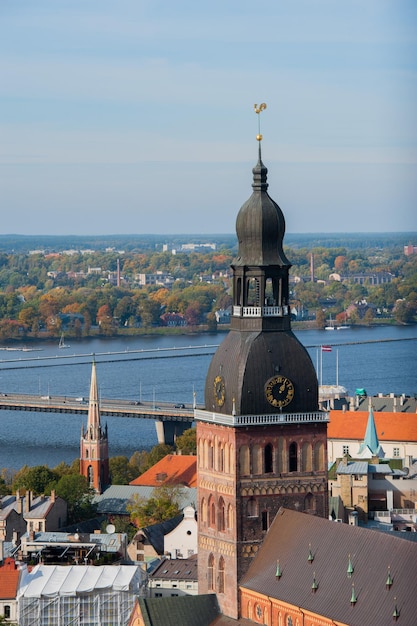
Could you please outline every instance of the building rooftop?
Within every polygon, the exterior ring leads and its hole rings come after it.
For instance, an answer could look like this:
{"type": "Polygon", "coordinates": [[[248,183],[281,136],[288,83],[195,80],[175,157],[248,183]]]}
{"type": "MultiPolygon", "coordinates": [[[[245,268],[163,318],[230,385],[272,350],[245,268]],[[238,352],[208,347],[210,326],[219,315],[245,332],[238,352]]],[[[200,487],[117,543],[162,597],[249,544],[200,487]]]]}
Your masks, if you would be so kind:
{"type": "Polygon", "coordinates": [[[173,580],[181,580],[198,581],[198,567],[197,554],[192,557],[184,559],[163,559],[159,565],[155,569],[149,577],[154,579],[173,580]]]}
{"type": "Polygon", "coordinates": [[[188,487],[197,487],[197,474],[196,470],[197,464],[197,457],[193,455],[177,455],[169,454],[162,459],[148,470],[134,480],[130,482],[130,485],[139,485],[155,487],[168,484],[172,485],[176,484],[184,485],[188,487]]]}
{"type": "MultiPolygon", "coordinates": [[[[380,443],[386,441],[417,441],[417,421],[415,413],[382,412],[378,412],[374,409],[373,413],[376,429],[378,439],[380,443]]],[[[328,425],[328,439],[357,440],[363,441],[367,427],[369,415],[369,408],[365,411],[348,411],[330,410],[330,421],[328,425]]]]}
{"type": "Polygon", "coordinates": [[[240,583],[241,587],[314,613],[325,616],[334,622],[358,626],[369,624],[387,625],[392,623],[395,605],[400,612],[400,624],[414,624],[417,592],[416,562],[417,556],[417,544],[399,539],[390,534],[344,524],[282,508],[276,516],[254,561],[240,583]],[[355,604],[350,603],[353,588],[356,598],[355,604]],[[391,584],[387,586],[388,573],[391,578],[391,584]],[[318,588],[313,592],[313,580],[318,588]],[[311,550],[313,561],[308,559],[311,550]],[[278,564],[280,576],[276,576],[278,564]]]}
{"type": "Polygon", "coordinates": [[[4,564],[0,568],[0,600],[14,600],[16,597],[20,573],[16,566],[14,559],[6,558],[4,564]]]}
{"type": "MultiPolygon", "coordinates": [[[[109,515],[113,514],[118,515],[129,515],[127,508],[130,499],[137,495],[146,499],[150,499],[153,495],[155,487],[136,485],[111,485],[101,494],[97,494],[94,498],[94,503],[97,504],[98,513],[109,515]]],[[[196,488],[191,488],[183,486],[181,490],[182,495],[179,504],[180,508],[182,509],[189,505],[196,507],[196,500],[197,492],[196,488]]]]}

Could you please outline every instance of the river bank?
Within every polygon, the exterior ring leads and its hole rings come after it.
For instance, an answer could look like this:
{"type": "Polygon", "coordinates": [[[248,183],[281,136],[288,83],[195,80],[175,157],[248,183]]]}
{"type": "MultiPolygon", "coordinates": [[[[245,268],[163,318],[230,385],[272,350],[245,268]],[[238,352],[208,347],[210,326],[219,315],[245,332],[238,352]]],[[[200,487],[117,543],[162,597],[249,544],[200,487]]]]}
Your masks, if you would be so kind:
{"type": "MultiPolygon", "coordinates": [[[[227,333],[230,329],[230,325],[219,325],[215,328],[209,328],[208,325],[202,325],[190,327],[163,327],[141,328],[121,328],[117,329],[111,334],[101,332],[99,327],[92,327],[88,335],[82,335],[65,331],[65,341],[83,342],[91,339],[110,340],[121,338],[136,338],[145,337],[150,338],[164,336],[171,337],[205,335],[215,335],[218,333],[227,333]]],[[[1,345],[8,346],[31,344],[42,342],[50,342],[54,341],[59,342],[62,332],[56,334],[48,331],[42,331],[36,334],[30,333],[16,337],[3,339],[1,345]]],[[[349,327],[353,329],[357,328],[369,328],[387,326],[394,327],[413,326],[417,324],[400,324],[393,319],[389,318],[385,318],[371,323],[357,323],[353,324],[349,323],[349,327]]],[[[318,328],[314,320],[308,321],[293,321],[291,325],[293,331],[302,330],[323,330],[323,328],[318,328]]]]}

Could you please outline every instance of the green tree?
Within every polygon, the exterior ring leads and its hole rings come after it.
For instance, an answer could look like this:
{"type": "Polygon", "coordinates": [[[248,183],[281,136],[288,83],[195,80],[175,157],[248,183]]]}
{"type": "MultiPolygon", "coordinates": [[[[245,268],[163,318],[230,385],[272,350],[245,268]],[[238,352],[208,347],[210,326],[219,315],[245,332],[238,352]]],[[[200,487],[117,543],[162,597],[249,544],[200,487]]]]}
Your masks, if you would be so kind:
{"type": "Polygon", "coordinates": [[[109,464],[111,479],[112,484],[121,485],[125,485],[130,483],[130,481],[136,478],[137,474],[135,474],[132,466],[130,465],[129,460],[126,456],[117,456],[109,458],[109,464]]]}
{"type": "Polygon", "coordinates": [[[61,497],[67,502],[68,508],[68,520],[70,524],[75,523],[89,519],[95,516],[96,512],[96,508],[93,504],[93,500],[95,495],[94,489],[90,488],[86,478],[79,474],[66,474],[61,477],[56,485],[55,491],[57,495],[61,497]]]}
{"type": "Polygon", "coordinates": [[[183,434],[176,439],[176,449],[185,455],[197,455],[196,444],[196,429],[194,428],[189,429],[185,430],[183,434]]]}
{"type": "Polygon", "coordinates": [[[178,515],[181,511],[179,504],[182,494],[182,487],[177,485],[173,486],[165,485],[154,489],[152,498],[147,499],[135,494],[127,506],[127,510],[129,511],[131,520],[137,527],[141,528],[168,520],[178,515]]]}
{"type": "Polygon", "coordinates": [[[57,474],[47,466],[45,465],[29,467],[26,464],[16,475],[13,482],[13,490],[21,489],[30,490],[36,495],[44,493],[49,494],[58,478],[57,474]]]}

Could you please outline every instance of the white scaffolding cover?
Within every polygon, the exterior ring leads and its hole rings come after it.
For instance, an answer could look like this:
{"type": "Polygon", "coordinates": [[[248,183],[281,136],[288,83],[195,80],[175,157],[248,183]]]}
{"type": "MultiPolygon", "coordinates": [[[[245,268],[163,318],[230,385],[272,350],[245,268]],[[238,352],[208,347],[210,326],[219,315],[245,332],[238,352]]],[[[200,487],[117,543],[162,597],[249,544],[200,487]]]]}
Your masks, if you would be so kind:
{"type": "Polygon", "coordinates": [[[25,572],[16,598],[35,598],[61,596],[69,596],[84,595],[95,592],[112,591],[129,591],[135,593],[139,591],[141,580],[141,569],[137,566],[124,565],[82,566],[56,566],[38,565],[29,572],[25,572]]]}

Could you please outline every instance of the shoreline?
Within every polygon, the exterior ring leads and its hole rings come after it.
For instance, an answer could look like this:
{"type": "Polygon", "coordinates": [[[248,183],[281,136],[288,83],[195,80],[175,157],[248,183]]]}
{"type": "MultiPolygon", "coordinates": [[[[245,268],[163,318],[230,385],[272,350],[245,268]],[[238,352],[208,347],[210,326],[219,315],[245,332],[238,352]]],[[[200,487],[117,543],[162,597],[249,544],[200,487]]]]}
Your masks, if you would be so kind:
{"type": "MultiPolygon", "coordinates": [[[[216,329],[209,329],[206,324],[196,327],[157,327],[150,329],[121,329],[112,334],[103,334],[98,331],[82,336],[77,336],[70,333],[65,335],[67,340],[81,343],[85,340],[95,338],[113,340],[117,338],[132,337],[181,336],[205,334],[204,335],[223,333],[228,333],[230,329],[230,325],[218,325],[216,329]]],[[[37,334],[36,336],[30,335],[5,339],[0,347],[0,349],[6,349],[15,346],[22,346],[22,348],[27,344],[40,343],[44,342],[59,341],[61,333],[54,335],[46,332],[37,334]]],[[[367,328],[387,326],[415,326],[417,323],[400,324],[391,319],[369,324],[349,324],[352,329],[359,328],[367,328]]],[[[304,321],[302,322],[292,322],[291,326],[291,330],[325,330],[317,328],[315,321],[304,321]]]]}

